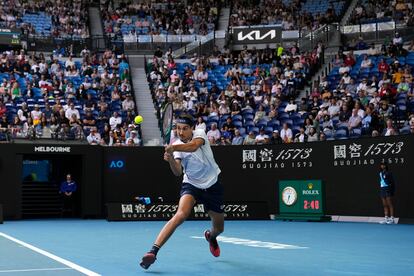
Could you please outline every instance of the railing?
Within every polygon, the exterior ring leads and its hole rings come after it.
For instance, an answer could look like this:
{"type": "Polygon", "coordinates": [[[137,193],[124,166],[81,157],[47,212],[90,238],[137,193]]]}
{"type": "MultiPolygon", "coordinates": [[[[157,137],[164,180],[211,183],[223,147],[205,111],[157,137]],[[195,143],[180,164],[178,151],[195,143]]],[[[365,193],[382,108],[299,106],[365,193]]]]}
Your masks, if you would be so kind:
{"type": "Polygon", "coordinates": [[[48,37],[40,36],[28,36],[22,35],[21,40],[26,44],[26,48],[28,51],[41,52],[51,52],[56,49],[58,45],[66,49],[76,55],[81,52],[86,45],[90,49],[100,49],[107,48],[114,49],[115,45],[111,41],[110,39],[104,36],[93,36],[86,38],[73,37],[57,38],[48,37]]]}
{"type": "Polygon", "coordinates": [[[341,26],[340,29],[343,39],[349,41],[357,39],[361,37],[365,40],[375,41],[379,42],[383,42],[387,39],[390,39],[390,36],[393,36],[395,32],[399,32],[401,37],[410,38],[414,37],[414,33],[412,31],[412,27],[408,26],[405,24],[399,24],[392,20],[385,22],[378,22],[362,24],[341,26]]]}

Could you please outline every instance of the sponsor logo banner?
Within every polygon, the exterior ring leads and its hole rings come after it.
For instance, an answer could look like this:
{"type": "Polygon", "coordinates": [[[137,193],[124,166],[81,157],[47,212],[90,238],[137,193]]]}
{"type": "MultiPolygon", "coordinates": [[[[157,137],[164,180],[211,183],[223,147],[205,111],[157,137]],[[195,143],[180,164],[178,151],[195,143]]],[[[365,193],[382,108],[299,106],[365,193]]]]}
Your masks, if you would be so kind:
{"type": "Polygon", "coordinates": [[[281,27],[251,27],[249,28],[233,28],[233,40],[235,44],[249,44],[256,43],[254,44],[269,43],[275,43],[281,41],[281,27]]]}
{"type": "MultiPolygon", "coordinates": [[[[157,203],[153,204],[131,203],[108,203],[107,205],[108,221],[115,220],[168,220],[173,217],[178,209],[178,204],[157,203]]],[[[228,203],[224,204],[222,207],[226,219],[234,220],[263,219],[269,219],[268,208],[266,202],[244,202],[236,204],[228,203]]],[[[193,209],[193,211],[189,218],[189,219],[198,220],[209,219],[209,216],[203,204],[196,204],[193,209]]]]}
{"type": "Polygon", "coordinates": [[[390,164],[405,164],[405,158],[404,154],[406,150],[406,146],[404,141],[377,142],[359,141],[357,142],[353,142],[346,144],[341,144],[333,145],[332,158],[333,156],[333,167],[340,167],[365,166],[371,166],[376,164],[376,160],[384,161],[390,164]]]}

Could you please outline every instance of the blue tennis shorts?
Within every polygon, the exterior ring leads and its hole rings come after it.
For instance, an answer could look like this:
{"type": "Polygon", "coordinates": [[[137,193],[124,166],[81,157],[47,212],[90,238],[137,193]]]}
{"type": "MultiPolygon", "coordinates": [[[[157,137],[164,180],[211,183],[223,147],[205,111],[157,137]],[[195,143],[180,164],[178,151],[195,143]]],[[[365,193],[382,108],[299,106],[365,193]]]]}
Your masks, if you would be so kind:
{"type": "Polygon", "coordinates": [[[394,188],[392,187],[382,187],[380,191],[381,198],[391,197],[394,196],[394,188]]]}
{"type": "Polygon", "coordinates": [[[223,185],[218,181],[213,185],[206,189],[200,189],[188,183],[183,183],[181,189],[180,196],[187,194],[192,195],[196,199],[197,203],[204,205],[205,210],[210,210],[219,213],[223,213],[223,185]]]}

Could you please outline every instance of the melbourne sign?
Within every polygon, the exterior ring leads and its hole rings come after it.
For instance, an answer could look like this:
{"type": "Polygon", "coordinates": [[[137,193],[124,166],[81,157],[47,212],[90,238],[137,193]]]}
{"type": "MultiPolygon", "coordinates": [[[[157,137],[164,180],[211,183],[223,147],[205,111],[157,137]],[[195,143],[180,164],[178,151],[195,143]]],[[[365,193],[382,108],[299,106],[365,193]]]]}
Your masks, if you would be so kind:
{"type": "Polygon", "coordinates": [[[281,27],[253,27],[248,28],[233,28],[233,40],[235,44],[260,44],[273,43],[280,42],[281,38],[281,27]]]}
{"type": "Polygon", "coordinates": [[[61,153],[70,153],[71,151],[71,147],[53,146],[37,146],[35,147],[34,148],[34,152],[43,152],[50,153],[54,152],[61,153]]]}

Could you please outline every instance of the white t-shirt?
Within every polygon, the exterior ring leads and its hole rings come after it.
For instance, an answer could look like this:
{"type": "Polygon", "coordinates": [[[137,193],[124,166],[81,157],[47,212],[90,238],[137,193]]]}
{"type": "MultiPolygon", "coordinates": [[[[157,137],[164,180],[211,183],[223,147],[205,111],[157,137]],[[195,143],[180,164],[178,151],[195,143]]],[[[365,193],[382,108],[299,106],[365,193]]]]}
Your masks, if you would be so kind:
{"type": "MultiPolygon", "coordinates": [[[[216,183],[219,175],[221,171],[214,159],[214,157],[206,133],[201,129],[197,129],[193,131],[193,139],[200,138],[204,140],[204,144],[194,152],[182,152],[174,151],[174,159],[180,159],[182,166],[184,174],[183,183],[188,183],[200,189],[206,189],[210,187],[216,183]]],[[[179,144],[184,144],[181,140],[174,141],[174,145],[179,144]]]]}

